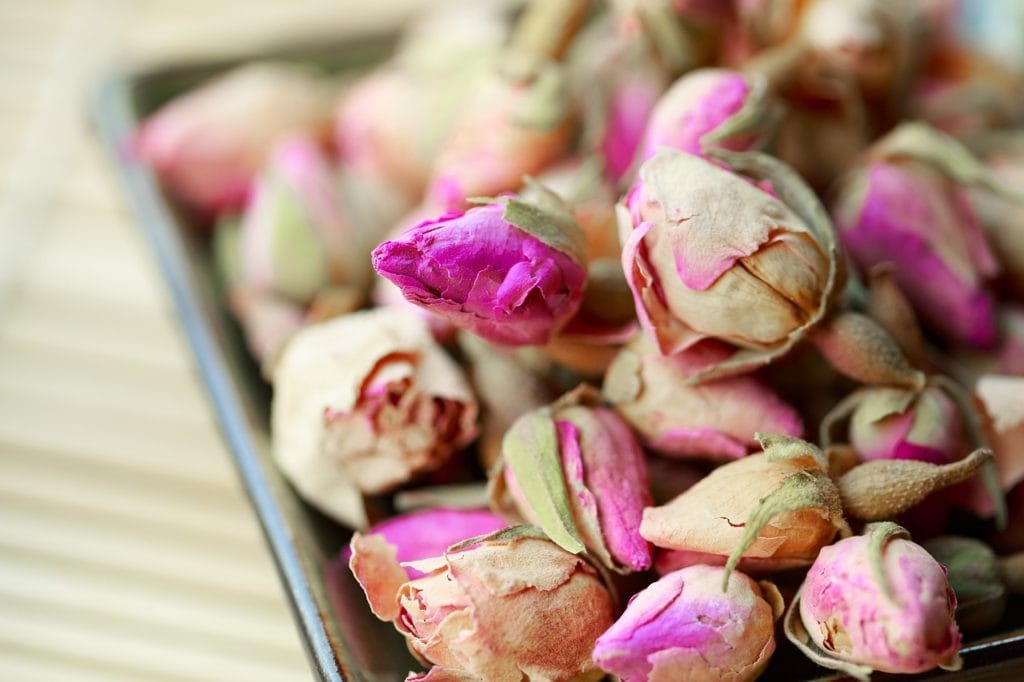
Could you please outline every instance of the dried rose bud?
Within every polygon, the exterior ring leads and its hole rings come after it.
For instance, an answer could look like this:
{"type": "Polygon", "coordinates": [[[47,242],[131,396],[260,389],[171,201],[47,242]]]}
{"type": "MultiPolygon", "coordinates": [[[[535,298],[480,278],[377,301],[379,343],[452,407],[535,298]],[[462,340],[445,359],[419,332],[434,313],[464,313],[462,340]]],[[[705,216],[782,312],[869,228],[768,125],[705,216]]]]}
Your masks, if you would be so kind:
{"type": "Polygon", "coordinates": [[[170,102],[146,120],[136,134],[134,149],[185,200],[210,214],[241,206],[252,180],[262,166],[272,146],[281,134],[299,131],[316,136],[324,132],[328,123],[333,87],[308,70],[292,65],[261,63],[241,67],[209,81],[170,102]]]}
{"type": "MultiPolygon", "coordinates": [[[[426,575],[406,563],[443,555],[448,547],[468,539],[502,530],[508,526],[504,519],[484,509],[432,508],[393,517],[375,525],[363,532],[364,536],[373,535],[382,537],[388,544],[395,548],[395,560],[403,565],[410,580],[426,575]]],[[[346,558],[351,557],[351,547],[346,547],[346,558]]]]}
{"type": "Polygon", "coordinates": [[[345,213],[337,182],[325,158],[311,138],[289,135],[275,146],[261,175],[255,183],[243,218],[241,238],[243,276],[246,286],[274,293],[300,303],[308,303],[317,292],[329,285],[348,285],[359,291],[366,287],[370,276],[369,252],[372,245],[363,240],[345,213]]]}
{"type": "Polygon", "coordinates": [[[686,381],[699,369],[721,362],[732,354],[723,344],[706,341],[673,355],[663,356],[646,337],[639,337],[626,346],[618,355],[606,374],[603,389],[604,395],[640,435],[647,446],[666,456],[675,457],[741,457],[758,444],[753,434],[760,432],[774,432],[797,436],[803,431],[799,414],[787,404],[764,382],[753,376],[738,376],[691,386],[686,381]]]}
{"type": "Polygon", "coordinates": [[[871,388],[864,391],[859,404],[851,415],[850,430],[850,443],[862,460],[889,459],[909,459],[941,464],[958,460],[967,450],[967,442],[958,408],[954,401],[939,388],[931,385],[918,392],[892,388],[871,388]]]}
{"type": "Polygon", "coordinates": [[[692,566],[665,576],[633,597],[622,616],[597,640],[593,659],[606,671],[617,676],[624,682],[643,682],[666,679],[752,681],[763,671],[775,649],[774,622],[783,610],[782,598],[772,583],[756,583],[745,575],[735,572],[728,578],[726,591],[722,591],[723,569],[709,566],[692,566]]]}
{"type": "MultiPolygon", "coordinates": [[[[1024,378],[999,375],[989,375],[979,378],[975,388],[976,402],[982,412],[986,437],[995,454],[995,465],[999,485],[1004,492],[1009,492],[1024,480],[1024,382],[1024,378]]],[[[991,517],[998,511],[993,503],[994,498],[985,488],[982,481],[975,480],[964,492],[963,506],[985,519],[991,517]]]]}
{"type": "Polygon", "coordinates": [[[802,14],[797,34],[819,58],[827,60],[853,77],[868,101],[891,104],[894,108],[905,92],[919,53],[923,36],[921,23],[923,19],[920,12],[913,3],[892,3],[885,0],[813,0],[802,14]]]}
{"type": "Polygon", "coordinates": [[[341,161],[360,176],[373,175],[388,179],[411,202],[419,199],[426,187],[438,149],[449,133],[460,110],[495,64],[507,31],[494,10],[463,3],[456,12],[450,7],[435,11],[413,24],[392,60],[359,80],[340,102],[335,117],[334,134],[341,161]]]}
{"type": "Polygon", "coordinates": [[[422,319],[401,311],[378,309],[348,315],[304,328],[289,341],[274,372],[274,397],[272,407],[273,454],[286,475],[306,500],[346,524],[361,527],[366,522],[351,510],[360,493],[385,492],[421,474],[437,469],[476,436],[477,405],[458,366],[436,345],[422,319]]]}
{"type": "MultiPolygon", "coordinates": [[[[668,504],[644,510],[640,534],[658,547],[708,555],[755,561],[760,570],[786,568],[809,565],[822,547],[831,542],[838,532],[848,530],[842,516],[838,490],[826,473],[825,455],[810,443],[779,435],[758,434],[766,453],[744,457],[721,466],[668,504]]],[[[748,564],[740,563],[741,571],[748,564]]]]}
{"type": "Polygon", "coordinates": [[[987,544],[973,538],[950,536],[941,536],[921,544],[948,571],[948,580],[957,598],[956,622],[964,632],[978,634],[994,629],[1002,618],[1006,606],[1007,590],[1002,579],[999,562],[994,552],[987,544]]]}
{"type": "Polygon", "coordinates": [[[615,412],[602,406],[588,387],[580,387],[549,406],[521,416],[506,433],[502,447],[504,466],[492,483],[494,500],[501,505],[506,489],[520,514],[528,521],[539,525],[555,542],[568,551],[582,552],[585,548],[609,568],[623,572],[646,570],[651,565],[651,549],[638,530],[643,509],[651,505],[644,455],[630,428],[615,412]]]}
{"type": "MultiPolygon", "coordinates": [[[[1024,200],[1020,197],[1007,197],[995,192],[978,189],[971,192],[971,199],[978,212],[979,219],[985,230],[985,234],[1002,268],[1001,279],[1018,297],[1024,295],[1024,200]]],[[[1024,134],[1015,133],[993,134],[987,144],[990,148],[984,159],[995,175],[1007,185],[1018,188],[1024,186],[1024,134]]]]}
{"type": "Polygon", "coordinates": [[[366,593],[374,613],[383,620],[392,620],[414,654],[424,662],[436,666],[424,679],[472,679],[499,682],[518,682],[523,679],[597,681],[604,675],[591,660],[596,638],[612,624],[613,600],[595,571],[585,560],[561,549],[534,530],[520,526],[452,548],[442,556],[413,563],[426,576],[408,581],[390,546],[376,537],[355,535],[350,566],[366,593]]]}
{"type": "MultiPolygon", "coordinates": [[[[662,149],[641,167],[638,180],[627,197],[628,209],[621,208],[620,229],[630,230],[623,250],[623,268],[635,299],[640,322],[665,354],[678,352],[705,338],[717,338],[747,349],[727,371],[735,374],[765,363],[789,350],[826,313],[838,273],[830,228],[812,192],[782,163],[754,152],[727,154],[730,163],[770,180],[776,196],[702,158],[674,150],[662,149]]],[[[699,378],[714,375],[707,370],[699,378]]]]}
{"type": "Polygon", "coordinates": [[[574,127],[564,73],[559,65],[550,62],[528,80],[522,81],[502,76],[493,76],[482,85],[461,111],[453,129],[438,151],[427,190],[428,200],[454,209],[462,208],[467,199],[479,196],[491,196],[520,189],[523,175],[536,174],[559,156],[569,144],[574,127]]]}
{"type": "Polygon", "coordinates": [[[945,569],[921,547],[910,540],[906,531],[891,522],[868,527],[865,535],[848,538],[823,549],[808,573],[801,590],[786,616],[786,635],[809,657],[817,663],[867,681],[872,672],[917,673],[940,667],[958,670],[961,635],[954,618],[957,599],[947,580],[945,569]]]}
{"type": "Polygon", "coordinates": [[[641,144],[641,158],[645,160],[652,157],[660,147],[667,147],[702,156],[709,146],[719,146],[736,150],[744,150],[755,146],[768,131],[772,116],[766,100],[766,82],[759,77],[724,68],[705,68],[689,72],[674,83],[659,99],[652,113],[641,144]]]}
{"type": "Polygon", "coordinates": [[[626,39],[649,44],[665,68],[677,75],[709,63],[714,59],[721,38],[722,28],[731,11],[730,3],[724,3],[717,0],[612,0],[611,6],[619,33],[626,39]]]}
{"type": "MultiPolygon", "coordinates": [[[[991,346],[996,340],[993,304],[985,282],[996,273],[997,265],[987,246],[966,192],[967,185],[956,178],[944,165],[955,161],[925,159],[916,151],[899,148],[900,135],[926,130],[907,125],[891,133],[874,146],[868,163],[849,175],[841,190],[833,212],[843,242],[858,265],[865,270],[887,260],[894,264],[893,277],[924,322],[949,339],[979,347],[991,346]]],[[[937,133],[927,131],[923,134],[946,145],[957,145],[949,138],[939,138],[937,133]]],[[[969,155],[961,147],[948,152],[969,155]]]]}
{"type": "Polygon", "coordinates": [[[373,253],[373,265],[377,272],[399,286],[408,300],[448,319],[455,325],[496,343],[508,345],[543,344],[574,315],[580,304],[586,279],[581,232],[566,212],[557,209],[549,210],[512,197],[422,223],[395,240],[383,242],[373,253]]]}

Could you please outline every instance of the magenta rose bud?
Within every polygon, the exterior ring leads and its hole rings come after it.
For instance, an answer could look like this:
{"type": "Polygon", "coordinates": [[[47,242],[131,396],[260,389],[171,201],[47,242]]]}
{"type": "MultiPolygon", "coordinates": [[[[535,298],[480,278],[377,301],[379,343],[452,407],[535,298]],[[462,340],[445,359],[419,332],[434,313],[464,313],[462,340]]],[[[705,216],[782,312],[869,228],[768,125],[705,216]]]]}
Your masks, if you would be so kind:
{"type": "Polygon", "coordinates": [[[689,567],[667,575],[634,596],[623,614],[597,641],[593,658],[604,670],[618,676],[624,682],[646,682],[650,680],[724,680],[742,682],[756,679],[766,666],[775,649],[774,622],[782,608],[781,597],[771,583],[758,584],[742,573],[732,572],[726,590],[722,589],[724,568],[699,565],[689,567]]]}
{"type": "Polygon", "coordinates": [[[799,597],[798,611],[802,625],[814,646],[828,658],[854,664],[854,669],[844,671],[866,678],[871,670],[895,673],[919,673],[941,666],[957,666],[961,635],[954,618],[957,601],[947,579],[946,570],[924,549],[910,540],[905,531],[892,523],[869,526],[866,535],[848,538],[824,548],[808,572],[799,597]]]}
{"type": "MultiPolygon", "coordinates": [[[[395,548],[397,561],[402,564],[443,555],[447,548],[469,538],[492,533],[508,526],[504,519],[484,509],[433,508],[392,517],[366,530],[363,535],[376,535],[382,537],[387,543],[395,548]]],[[[408,565],[403,565],[410,579],[421,577],[426,574],[408,565]]],[[[352,551],[346,546],[346,557],[350,557],[352,551]]]]}
{"type": "Polygon", "coordinates": [[[514,504],[525,519],[542,527],[556,543],[568,550],[578,552],[586,548],[607,567],[624,572],[644,570],[650,567],[652,558],[650,545],[640,536],[639,529],[644,508],[652,505],[643,452],[630,428],[614,411],[601,406],[596,393],[584,387],[564,396],[550,406],[529,412],[514,423],[505,436],[502,447],[504,462],[503,480],[492,483],[492,494],[501,505],[505,485],[514,504]]]}
{"type": "Polygon", "coordinates": [[[893,263],[893,277],[924,323],[947,339],[977,347],[989,347],[997,341],[993,300],[986,288],[987,281],[996,274],[997,264],[986,243],[964,186],[956,182],[935,165],[914,159],[896,156],[873,161],[853,173],[840,192],[833,214],[840,238],[859,267],[865,271],[883,262],[893,263]]]}
{"type": "Polygon", "coordinates": [[[641,144],[643,160],[652,157],[660,147],[669,147],[697,155],[703,155],[707,145],[712,144],[738,150],[750,148],[758,139],[759,127],[763,128],[764,101],[764,87],[756,84],[751,77],[734,70],[716,68],[705,68],[689,72],[674,83],[658,101],[652,113],[641,144]],[[742,111],[751,118],[741,124],[738,116],[742,111]]]}
{"type": "Polygon", "coordinates": [[[185,200],[210,214],[237,207],[243,203],[252,181],[278,137],[288,132],[324,133],[328,125],[333,88],[310,71],[294,66],[266,63],[244,66],[209,81],[170,102],[144,121],[134,140],[134,151],[146,162],[185,200]]]}
{"type": "Polygon", "coordinates": [[[546,343],[579,309],[587,276],[580,229],[565,212],[551,211],[512,198],[422,223],[396,239],[382,243],[372,254],[373,265],[379,274],[399,286],[406,299],[490,341],[505,345],[540,345],[546,343]]]}

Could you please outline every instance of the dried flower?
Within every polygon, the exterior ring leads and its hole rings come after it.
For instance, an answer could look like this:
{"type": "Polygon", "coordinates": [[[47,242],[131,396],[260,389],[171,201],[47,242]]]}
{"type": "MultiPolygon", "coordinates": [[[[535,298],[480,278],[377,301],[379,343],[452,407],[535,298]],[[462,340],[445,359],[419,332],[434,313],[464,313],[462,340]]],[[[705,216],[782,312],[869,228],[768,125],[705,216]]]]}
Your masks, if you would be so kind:
{"type": "Polygon", "coordinates": [[[931,385],[918,392],[892,388],[870,388],[865,390],[857,407],[851,415],[850,430],[850,443],[862,460],[888,459],[925,461],[935,464],[944,464],[960,458],[966,450],[966,439],[957,404],[938,387],[931,385]]]}
{"type": "Polygon", "coordinates": [[[453,210],[462,208],[469,197],[490,196],[519,189],[524,175],[536,174],[561,154],[569,143],[574,127],[564,73],[559,65],[550,62],[525,81],[496,75],[486,80],[462,110],[451,132],[438,151],[427,191],[427,199],[453,210]]]}
{"type": "Polygon", "coordinates": [[[942,535],[921,544],[948,572],[948,580],[957,598],[956,621],[961,630],[967,633],[981,633],[996,628],[1005,611],[1007,591],[1002,579],[999,562],[993,550],[982,541],[972,538],[942,535]]]}
{"type": "Polygon", "coordinates": [[[772,583],[757,583],[737,571],[729,577],[726,590],[722,590],[723,569],[709,566],[692,566],[665,576],[636,595],[616,623],[597,640],[593,658],[601,667],[626,682],[643,682],[666,679],[747,681],[757,679],[775,650],[774,621],[782,612],[782,598],[772,583]]]}
{"type": "Polygon", "coordinates": [[[674,83],[660,98],[652,113],[641,144],[641,158],[645,160],[652,157],[660,147],[667,147],[703,156],[708,146],[719,146],[736,150],[751,149],[766,133],[772,118],[766,99],[766,82],[760,77],[722,68],[705,68],[689,72],[674,83]]]}
{"type": "Polygon", "coordinates": [[[517,199],[510,198],[422,223],[397,239],[382,243],[373,253],[373,266],[379,273],[399,286],[407,299],[492,342],[508,345],[544,344],[579,308],[586,277],[580,230],[564,210],[543,208],[517,199]]]}
{"type": "Polygon", "coordinates": [[[386,179],[411,202],[418,200],[425,190],[438,150],[450,132],[460,111],[496,64],[500,46],[506,40],[504,22],[493,9],[463,3],[459,8],[448,7],[433,11],[412,25],[391,61],[359,80],[340,101],[334,121],[335,140],[342,162],[361,177],[374,176],[386,179]]]}
{"type": "Polygon", "coordinates": [[[317,292],[329,285],[348,285],[359,291],[366,288],[370,275],[369,252],[372,247],[346,216],[336,180],[325,158],[313,140],[298,135],[283,138],[272,150],[265,169],[255,183],[243,218],[241,237],[244,286],[274,293],[300,303],[308,303],[317,292]]]}
{"type": "Polygon", "coordinates": [[[993,303],[984,283],[995,274],[997,265],[986,244],[966,193],[966,179],[952,165],[971,162],[970,155],[953,141],[927,129],[906,124],[873,146],[869,162],[854,172],[845,182],[833,211],[844,244],[860,267],[866,270],[884,261],[893,262],[895,279],[924,322],[950,340],[987,348],[996,341],[993,303]],[[927,152],[902,143],[910,135],[920,135],[913,145],[933,144],[927,152]]]}
{"type": "MultiPolygon", "coordinates": [[[[363,536],[375,535],[382,538],[395,549],[395,560],[403,566],[410,580],[426,575],[407,563],[444,555],[448,547],[471,538],[496,532],[509,526],[504,519],[484,509],[433,508],[395,516],[375,525],[363,532],[363,536]]],[[[351,549],[346,547],[346,552],[350,558],[351,549]]]]}
{"type": "MultiPolygon", "coordinates": [[[[623,251],[623,268],[635,298],[639,320],[665,355],[678,352],[705,338],[718,338],[748,350],[728,365],[728,373],[737,373],[765,363],[790,349],[826,312],[838,274],[830,229],[812,193],[793,173],[772,158],[757,153],[731,153],[726,156],[734,166],[771,179],[777,197],[706,160],[678,151],[663,149],[641,167],[638,181],[627,198],[629,210],[621,209],[620,229],[630,230],[623,251]]],[[[715,375],[711,369],[696,376],[695,381],[715,375]]]]}
{"type": "Polygon", "coordinates": [[[252,180],[262,166],[269,151],[280,135],[291,132],[305,132],[316,137],[327,128],[333,87],[310,71],[293,65],[259,63],[240,67],[214,79],[173,100],[147,119],[136,133],[134,149],[185,200],[210,214],[241,206],[252,180]]]}
{"type": "Polygon", "coordinates": [[[360,492],[381,493],[442,465],[455,451],[471,442],[476,434],[477,405],[458,366],[434,342],[424,322],[414,315],[396,310],[381,309],[348,315],[302,329],[287,345],[275,370],[272,412],[273,453],[284,473],[307,500],[342,522],[359,527],[366,523],[351,509],[360,492]]]}
{"type": "Polygon", "coordinates": [[[837,533],[848,531],[842,515],[838,490],[827,475],[824,454],[814,446],[798,439],[770,434],[757,434],[766,452],[743,457],[717,468],[691,488],[666,505],[645,509],[640,534],[658,547],[702,554],[757,560],[758,567],[779,569],[810,564],[823,546],[831,542],[837,533]]]}
{"type": "Polygon", "coordinates": [[[378,618],[392,621],[405,637],[411,651],[424,662],[437,666],[425,679],[475,679],[499,682],[519,682],[523,679],[596,681],[602,677],[591,658],[596,638],[612,624],[612,599],[593,568],[583,559],[560,549],[533,529],[518,527],[454,547],[441,556],[413,563],[425,576],[408,582],[394,557],[394,549],[373,536],[355,536],[351,566],[378,618]],[[557,645],[552,646],[552,634],[557,632],[557,645]]]}
{"type": "MultiPolygon", "coordinates": [[[[971,191],[971,200],[977,210],[979,219],[985,230],[985,235],[1001,266],[1001,280],[1019,297],[1024,295],[1024,200],[1019,196],[1008,196],[982,189],[971,191]]],[[[1007,185],[1018,188],[1024,186],[1024,134],[1015,133],[991,134],[984,145],[989,148],[983,158],[995,175],[1007,185]]]]}
{"type": "Polygon", "coordinates": [[[786,634],[814,662],[867,681],[873,670],[898,673],[918,673],[940,666],[956,670],[960,664],[958,650],[962,639],[953,616],[958,601],[947,580],[945,569],[921,547],[909,540],[908,534],[896,524],[887,523],[869,526],[865,535],[848,538],[823,549],[811,568],[797,598],[790,606],[786,618],[786,634]]]}
{"type": "Polygon", "coordinates": [[[628,425],[613,411],[600,405],[592,389],[584,386],[567,394],[548,407],[533,411],[519,418],[506,433],[502,447],[504,466],[492,483],[494,498],[500,505],[506,490],[518,511],[527,520],[538,525],[557,543],[568,551],[581,552],[586,548],[607,567],[622,572],[645,570],[651,565],[651,549],[638,530],[643,509],[651,504],[644,455],[628,425]]]}
{"type": "Polygon", "coordinates": [[[675,457],[743,457],[756,443],[755,432],[774,432],[797,436],[803,431],[799,414],[774,393],[768,385],[753,376],[738,376],[693,386],[687,384],[687,379],[700,369],[723,361],[732,354],[728,347],[713,341],[705,341],[673,355],[663,356],[646,337],[639,337],[626,346],[618,355],[606,374],[603,390],[606,397],[620,414],[635,428],[647,446],[666,456],[675,457]]]}

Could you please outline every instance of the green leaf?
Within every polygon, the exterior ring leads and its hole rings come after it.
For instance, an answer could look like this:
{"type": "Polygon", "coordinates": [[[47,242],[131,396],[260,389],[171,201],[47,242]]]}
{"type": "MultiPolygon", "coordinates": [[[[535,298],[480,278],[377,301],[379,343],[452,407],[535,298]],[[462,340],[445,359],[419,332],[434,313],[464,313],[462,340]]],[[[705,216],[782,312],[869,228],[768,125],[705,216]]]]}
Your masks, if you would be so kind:
{"type": "Polygon", "coordinates": [[[535,237],[545,244],[568,255],[581,264],[585,264],[584,237],[582,230],[576,223],[567,210],[555,210],[516,198],[507,198],[505,202],[503,219],[535,237]]]}
{"type": "Polygon", "coordinates": [[[502,455],[545,533],[559,546],[570,552],[579,554],[586,550],[575,525],[563,473],[555,423],[548,409],[543,408],[522,416],[512,426],[505,435],[502,445],[502,455]]]}

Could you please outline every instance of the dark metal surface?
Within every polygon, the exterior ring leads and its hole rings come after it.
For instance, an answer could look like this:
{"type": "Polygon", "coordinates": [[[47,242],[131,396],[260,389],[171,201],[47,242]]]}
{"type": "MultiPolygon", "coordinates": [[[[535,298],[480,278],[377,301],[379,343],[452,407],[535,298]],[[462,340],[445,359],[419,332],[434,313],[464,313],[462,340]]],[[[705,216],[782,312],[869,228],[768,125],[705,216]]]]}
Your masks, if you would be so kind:
{"type": "MultiPolygon", "coordinates": [[[[176,66],[113,78],[101,86],[93,107],[98,128],[117,165],[132,206],[160,264],[226,440],[270,548],[313,669],[320,680],[399,680],[418,666],[393,628],[370,615],[362,592],[338,555],[351,535],[301,501],[270,460],[268,424],[269,391],[248,354],[236,326],[222,302],[203,234],[190,227],[191,216],[165,194],[154,174],[127,153],[127,142],[140,119],[177,93],[182,92],[208,76],[246,60],[176,66]]],[[[879,679],[944,679],[961,681],[1024,680],[1024,630],[1017,630],[964,648],[965,669],[958,673],[933,673],[920,676],[875,676],[879,679]]],[[[294,47],[258,55],[258,59],[279,58],[314,65],[331,72],[361,69],[383,58],[393,46],[394,36],[379,36],[335,45],[294,47]]],[[[765,678],[791,681],[833,679],[801,657],[780,652],[765,678]]],[[[1012,603],[1009,623],[1021,624],[1020,604],[1012,603]]]]}

